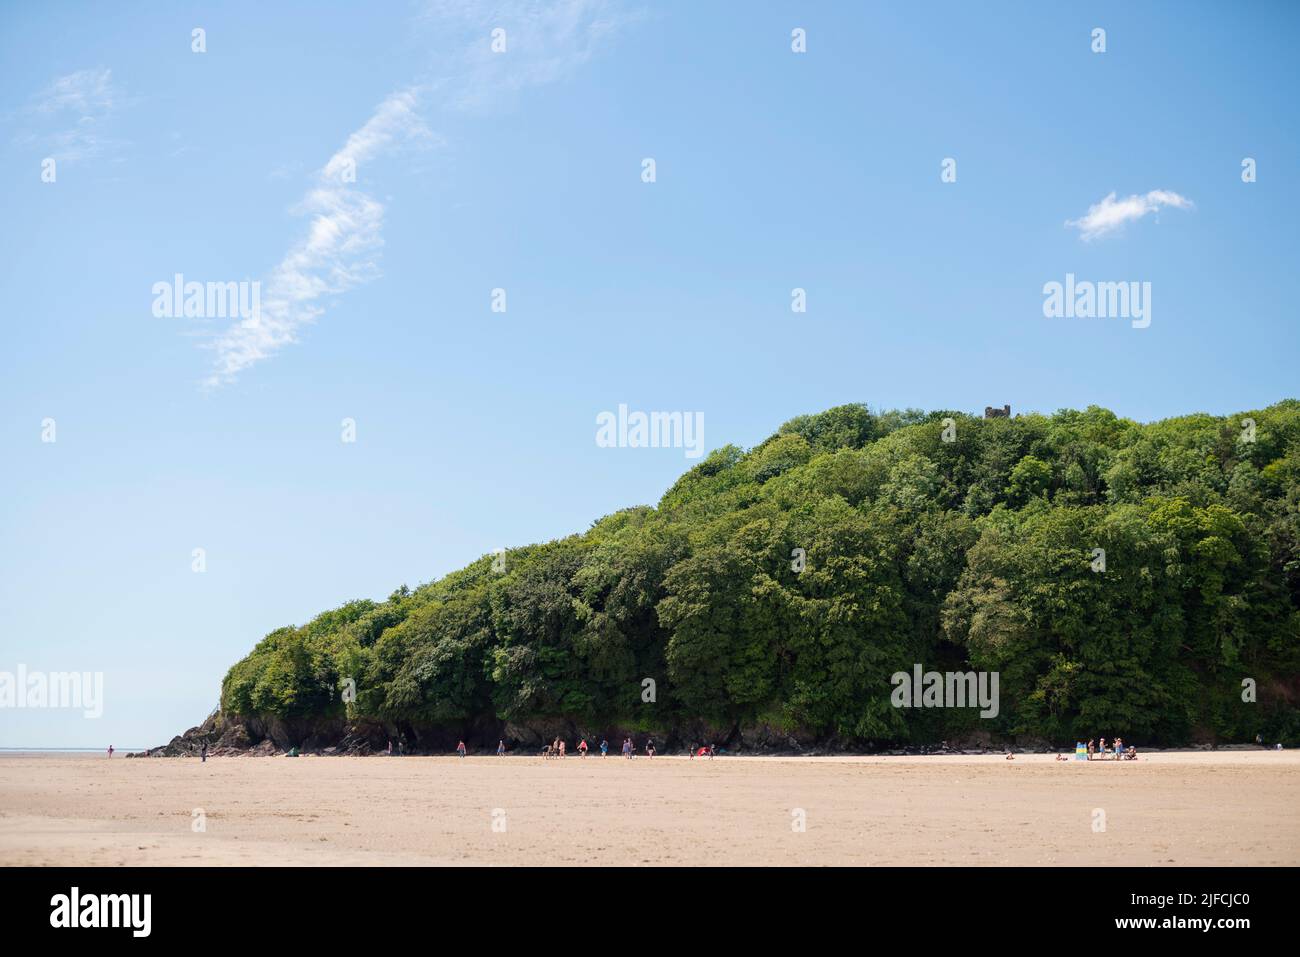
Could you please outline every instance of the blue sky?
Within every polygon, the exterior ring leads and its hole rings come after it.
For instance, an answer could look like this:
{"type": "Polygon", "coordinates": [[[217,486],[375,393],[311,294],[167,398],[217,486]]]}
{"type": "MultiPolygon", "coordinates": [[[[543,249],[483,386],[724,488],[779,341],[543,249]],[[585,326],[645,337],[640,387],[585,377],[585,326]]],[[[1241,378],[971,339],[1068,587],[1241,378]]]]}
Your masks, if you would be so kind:
{"type": "Polygon", "coordinates": [[[791,416],[857,400],[879,407],[1039,410],[1100,404],[1141,421],[1200,410],[1225,414],[1296,396],[1296,45],[1300,8],[1288,3],[722,4],[571,1],[557,4],[6,4],[0,8],[0,276],[7,310],[0,373],[0,670],[103,671],[104,716],[35,709],[0,711],[0,746],[153,746],[200,720],[216,703],[222,674],[266,632],[341,603],[433,579],[494,548],[563,536],[622,506],[654,502],[691,461],[678,449],[598,448],[592,437],[601,410],[701,411],[705,447],[755,444],[791,416]],[[278,296],[258,324],[154,316],[152,286],[179,273],[199,282],[257,282],[278,296]],[[1043,317],[1043,286],[1065,278],[1152,283],[1151,324],[1043,317]],[[1079,223],[1113,192],[1108,231],[1088,238],[1079,223]],[[792,29],[806,29],[807,53],[791,52],[792,29]],[[807,313],[791,312],[793,288],[806,289],[807,313]],[[955,158],[957,182],[940,182],[940,163],[955,158]],[[1257,182],[1242,183],[1242,158],[1257,161],[1257,182]],[[506,289],[507,312],[490,310],[492,289],[506,289]],[[206,549],[207,571],[191,571],[192,549],[206,549]],[[1093,28],[1106,29],[1106,52],[1091,52],[1093,28]],[[356,421],[356,442],[341,442],[341,420],[356,421]],[[205,30],[206,53],[191,51],[193,29],[205,30]],[[505,53],[490,50],[494,28],[505,29],[505,53]],[[641,181],[645,157],[656,160],[656,182],[641,181]],[[55,158],[56,181],[42,182],[44,158],[55,158]],[[55,420],[56,442],[42,442],[44,419],[55,420]],[[334,175],[351,158],[356,182],[334,175]]]}

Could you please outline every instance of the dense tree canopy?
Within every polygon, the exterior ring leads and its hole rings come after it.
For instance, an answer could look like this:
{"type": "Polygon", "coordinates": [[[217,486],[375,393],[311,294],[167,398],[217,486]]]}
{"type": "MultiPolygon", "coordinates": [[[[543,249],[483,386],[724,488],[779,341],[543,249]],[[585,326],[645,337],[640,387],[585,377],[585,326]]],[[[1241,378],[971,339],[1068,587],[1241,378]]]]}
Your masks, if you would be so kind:
{"type": "Polygon", "coordinates": [[[403,587],[383,602],[356,601],[266,636],[224,679],[222,704],[227,713],[287,718],[343,716],[453,728],[484,721],[564,720],[588,728],[730,727],[760,723],[853,746],[938,740],[975,729],[1063,742],[1100,733],[1165,744],[1201,740],[1295,740],[1300,725],[1300,401],[1226,418],[1194,415],[1143,425],[1098,408],[983,420],[952,412],[874,412],[856,404],[796,418],[748,453],[730,446],[715,451],[676,482],[656,508],[637,507],[605,517],[583,534],[490,557],[413,591],[403,587]],[[999,672],[1001,713],[986,723],[964,709],[897,709],[890,705],[890,676],[918,663],[927,669],[999,672]],[[339,688],[351,677],[356,699],[345,701],[339,688]],[[642,694],[647,677],[656,683],[652,704],[642,694]]]}

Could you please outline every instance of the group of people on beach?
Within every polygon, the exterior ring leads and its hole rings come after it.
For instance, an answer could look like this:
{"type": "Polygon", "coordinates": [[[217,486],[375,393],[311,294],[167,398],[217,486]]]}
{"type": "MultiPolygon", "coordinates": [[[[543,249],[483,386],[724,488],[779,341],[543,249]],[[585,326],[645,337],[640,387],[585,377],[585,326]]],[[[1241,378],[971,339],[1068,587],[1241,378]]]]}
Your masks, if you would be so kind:
{"type": "MultiPolygon", "coordinates": [[[[541,753],[543,758],[564,758],[567,754],[567,743],[564,738],[557,736],[552,743],[544,746],[541,753]]],[[[624,739],[622,746],[622,756],[631,760],[636,750],[633,740],[629,737],[624,739]]],[[[584,758],[588,755],[589,746],[584,736],[579,741],[576,750],[580,757],[584,758]]],[[[644,746],[644,750],[647,757],[653,757],[656,752],[653,739],[649,738],[644,746]]],[[[609,743],[606,738],[602,738],[598,747],[602,758],[607,757],[609,752],[609,743]]],[[[504,741],[500,740],[496,752],[498,756],[504,756],[506,752],[504,741]]]]}
{"type": "MultiPolygon", "coordinates": [[[[568,756],[568,742],[557,735],[554,741],[542,746],[542,758],[562,758],[568,756]]],[[[686,758],[708,758],[711,762],[718,752],[718,748],[711,744],[692,746],[686,750],[686,758]]],[[[623,757],[629,761],[637,754],[637,747],[631,736],[623,738],[623,757]]],[[[647,758],[653,758],[656,753],[653,737],[648,737],[642,749],[647,758]]],[[[584,737],[579,737],[576,750],[578,757],[585,758],[590,749],[584,737]]],[[[610,757],[610,741],[602,737],[600,746],[602,758],[610,757]]],[[[469,752],[462,739],[456,743],[456,754],[462,758],[469,752]]],[[[506,740],[497,740],[497,758],[506,756],[506,740]]],[[[399,741],[395,753],[391,739],[386,753],[390,755],[406,753],[399,741]]],[[[204,741],[204,759],[207,759],[207,745],[204,741]]]]}
{"type": "MultiPolygon", "coordinates": [[[[557,736],[552,742],[543,746],[541,756],[545,759],[555,759],[567,757],[568,745],[563,737],[557,736]]],[[[697,757],[713,759],[717,751],[713,744],[698,747],[692,746],[688,750],[688,757],[693,758],[697,757]]],[[[621,748],[622,757],[630,760],[634,758],[637,748],[631,736],[624,738],[621,748]]],[[[578,755],[583,758],[587,757],[590,749],[586,737],[581,737],[575,749],[578,755]]],[[[646,757],[652,758],[658,753],[653,738],[648,738],[642,748],[646,757]]],[[[598,745],[600,756],[604,758],[608,756],[610,746],[608,740],[602,737],[598,745]]],[[[505,740],[499,740],[495,755],[504,756],[506,752],[505,740]]],[[[462,741],[458,747],[458,753],[464,757],[464,745],[462,741]]]]}
{"type": "MultiPolygon", "coordinates": [[[[1085,743],[1081,740],[1076,741],[1075,752],[1076,758],[1090,760],[1137,760],[1138,755],[1136,747],[1130,745],[1126,748],[1122,738],[1116,737],[1108,749],[1106,738],[1102,737],[1098,742],[1092,738],[1085,743]]],[[[1058,760],[1065,760],[1064,756],[1058,756],[1058,760]]]]}

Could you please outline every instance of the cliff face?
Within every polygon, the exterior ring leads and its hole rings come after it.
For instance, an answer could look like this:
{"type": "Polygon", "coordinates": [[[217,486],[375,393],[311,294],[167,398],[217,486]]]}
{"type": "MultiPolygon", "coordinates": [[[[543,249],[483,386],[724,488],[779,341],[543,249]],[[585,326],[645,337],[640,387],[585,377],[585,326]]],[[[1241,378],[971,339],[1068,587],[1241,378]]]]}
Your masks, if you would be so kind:
{"type": "Polygon", "coordinates": [[[361,756],[386,754],[390,740],[395,753],[441,755],[453,753],[459,741],[464,741],[471,753],[494,754],[499,740],[505,742],[508,754],[535,754],[558,737],[565,741],[571,753],[584,738],[595,754],[602,738],[609,740],[611,755],[618,753],[624,738],[632,738],[640,755],[647,741],[653,740],[659,753],[678,753],[710,744],[727,754],[909,753],[982,752],[1007,750],[1051,751],[1050,743],[1036,739],[996,740],[984,730],[930,745],[884,751],[855,742],[786,731],[763,723],[721,727],[699,722],[681,728],[596,728],[561,719],[515,723],[493,722],[465,729],[359,721],[306,719],[293,721],[216,714],[166,744],[128,757],[198,757],[206,740],[210,756],[275,756],[297,748],[300,753],[361,756]]]}
{"type": "Polygon", "coordinates": [[[498,741],[505,741],[508,751],[532,753],[557,738],[563,738],[571,749],[584,737],[594,751],[603,737],[609,741],[614,754],[625,737],[632,737],[640,747],[651,738],[662,751],[713,744],[733,752],[770,752],[797,753],[809,750],[834,751],[845,747],[836,741],[820,741],[809,735],[794,735],[766,725],[750,725],[727,728],[698,723],[684,728],[596,728],[561,719],[515,723],[491,722],[464,729],[337,719],[311,719],[289,720],[251,716],[226,716],[216,712],[201,724],[173,738],[169,743],[130,757],[169,757],[198,756],[205,741],[211,756],[280,754],[294,748],[307,753],[361,755],[386,753],[390,740],[395,750],[411,754],[448,754],[463,740],[475,752],[495,752],[498,741]]]}

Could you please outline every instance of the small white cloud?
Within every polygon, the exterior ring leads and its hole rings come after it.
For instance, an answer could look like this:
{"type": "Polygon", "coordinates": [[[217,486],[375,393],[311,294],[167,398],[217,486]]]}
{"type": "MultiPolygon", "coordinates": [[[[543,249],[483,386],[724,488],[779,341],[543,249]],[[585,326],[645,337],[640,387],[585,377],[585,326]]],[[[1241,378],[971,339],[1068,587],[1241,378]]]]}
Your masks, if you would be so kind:
{"type": "Polygon", "coordinates": [[[1088,241],[1108,235],[1120,229],[1129,222],[1138,220],[1165,207],[1184,209],[1194,208],[1192,201],[1175,192],[1164,190],[1153,190],[1143,195],[1134,194],[1119,200],[1113,191],[1098,203],[1091,205],[1084,216],[1076,220],[1067,220],[1065,226],[1078,228],[1082,239],[1088,241]]]}

